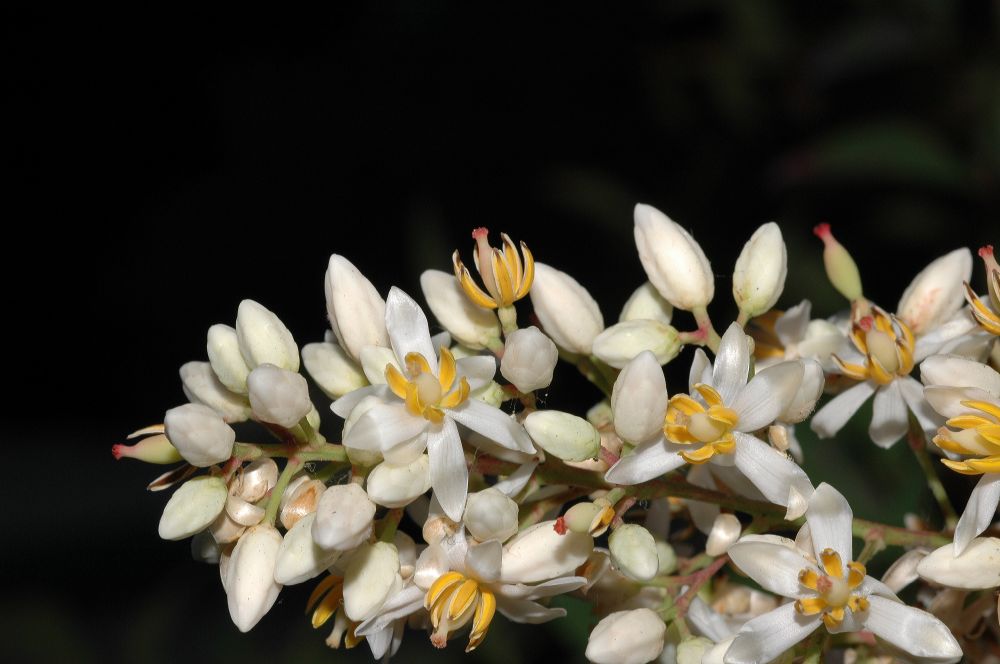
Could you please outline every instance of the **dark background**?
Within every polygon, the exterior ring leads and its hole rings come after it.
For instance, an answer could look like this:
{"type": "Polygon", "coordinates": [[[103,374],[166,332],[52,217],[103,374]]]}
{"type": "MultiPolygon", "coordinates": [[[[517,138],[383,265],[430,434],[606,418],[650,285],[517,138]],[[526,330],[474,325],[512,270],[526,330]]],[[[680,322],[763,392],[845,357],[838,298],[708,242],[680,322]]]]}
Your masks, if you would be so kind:
{"type": "MultiPolygon", "coordinates": [[[[868,295],[890,308],[922,265],[949,249],[1000,241],[1000,77],[997,2],[924,3],[663,2],[592,11],[576,5],[471,7],[459,2],[388,2],[319,14],[281,10],[8,11],[4,22],[5,158],[10,166],[4,267],[8,356],[15,368],[5,416],[7,526],[2,555],[6,589],[0,595],[0,638],[12,661],[327,661],[321,634],[311,632],[301,611],[309,588],[293,587],[254,632],[240,636],[230,622],[215,569],[189,561],[187,544],[159,542],[155,526],[166,497],[143,490],[158,469],[112,460],[109,446],[183,400],[176,371],[185,360],[204,359],[204,333],[213,322],[233,322],[238,301],[253,297],[279,314],[302,344],[320,339],[326,327],[322,280],[330,252],[343,253],[385,293],[393,283],[417,295],[420,270],[448,268],[453,247],[468,252],[471,228],[482,225],[526,241],[539,259],[570,272],[596,296],[609,323],[643,275],[631,239],[631,208],[638,201],[654,204],[695,233],[718,275],[714,315],[720,330],[731,317],[730,274],[738,252],[757,224],[779,220],[790,251],[784,307],[809,295],[819,316],[843,305],[825,279],[812,226],[826,220],[860,263],[868,295]]],[[[836,443],[805,440],[809,472],[815,481],[835,478],[860,515],[898,523],[904,510],[937,518],[903,445],[884,453],[863,439],[867,419],[836,443]]],[[[579,611],[549,628],[515,629],[498,617],[476,661],[526,661],[559,651],[581,659],[589,617],[579,611]]],[[[597,395],[562,373],[550,398],[586,407],[597,395]]],[[[399,662],[431,651],[423,635],[409,633],[399,662]]],[[[968,484],[949,476],[949,487],[961,501],[968,484]]],[[[686,374],[687,354],[668,373],[686,374]]],[[[336,437],[332,414],[323,429],[336,437]]],[[[461,639],[446,652],[461,655],[461,639]]]]}

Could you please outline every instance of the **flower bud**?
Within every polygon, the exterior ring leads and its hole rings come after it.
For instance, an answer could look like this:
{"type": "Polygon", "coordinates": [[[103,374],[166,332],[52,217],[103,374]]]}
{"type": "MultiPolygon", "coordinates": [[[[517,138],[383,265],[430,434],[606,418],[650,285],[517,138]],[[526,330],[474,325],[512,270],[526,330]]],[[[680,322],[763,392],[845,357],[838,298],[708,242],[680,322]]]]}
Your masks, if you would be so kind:
{"type": "Polygon", "coordinates": [[[249,463],[237,476],[238,485],[231,484],[230,493],[250,502],[257,502],[273,489],[277,482],[278,476],[278,468],[276,462],[269,458],[260,458],[249,463]]]}
{"type": "Polygon", "coordinates": [[[375,614],[388,598],[398,592],[402,587],[402,579],[400,573],[400,563],[397,550],[394,545],[384,542],[377,542],[362,547],[352,555],[344,577],[344,609],[349,619],[359,622],[365,620],[375,614]]]}
{"type": "MultiPolygon", "coordinates": [[[[351,411],[345,421],[342,433],[341,439],[346,441],[353,426],[368,410],[383,403],[377,396],[369,395],[360,400],[351,411]]],[[[382,461],[383,457],[380,452],[373,450],[367,450],[344,445],[348,458],[354,466],[371,467],[382,461]]]]}
{"type": "Polygon", "coordinates": [[[207,336],[207,354],[213,371],[224,386],[234,393],[246,394],[246,380],[250,370],[241,354],[238,337],[235,329],[227,325],[217,324],[209,328],[207,336]]]}
{"type": "Polygon", "coordinates": [[[673,307],[689,311],[706,306],[714,297],[714,279],[709,262],[700,246],[689,233],[658,210],[648,205],[636,204],[634,212],[634,234],[640,260],[649,279],[659,292],[673,307]]]}
{"type": "Polygon", "coordinates": [[[308,514],[297,522],[284,536],[278,551],[274,572],[274,580],[281,585],[295,585],[315,577],[331,566],[341,555],[340,551],[322,549],[315,544],[311,532],[315,514],[308,514]]]}
{"type": "Polygon", "coordinates": [[[587,560],[593,550],[593,539],[588,535],[568,531],[561,535],[554,529],[555,521],[545,521],[523,530],[506,543],[503,550],[500,580],[505,583],[533,583],[571,574],[587,560]]]}
{"type": "Polygon", "coordinates": [[[306,516],[315,512],[318,506],[321,497],[326,489],[325,483],[317,479],[307,479],[293,488],[289,486],[282,498],[280,509],[280,520],[285,529],[291,529],[306,516]]]}
{"type": "Polygon", "coordinates": [[[420,454],[415,461],[407,464],[393,464],[386,461],[376,466],[368,476],[366,488],[369,498],[376,504],[391,508],[404,507],[431,488],[431,480],[428,454],[420,454]]]}
{"type": "Polygon", "coordinates": [[[956,557],[954,544],[950,543],[939,548],[924,557],[917,566],[917,573],[923,578],[947,587],[972,590],[1000,587],[1000,567],[997,563],[1000,558],[1000,539],[989,537],[977,537],[971,541],[962,554],[956,557]]]}
{"type": "Polygon", "coordinates": [[[170,442],[185,459],[194,466],[203,467],[222,462],[230,458],[235,441],[235,432],[216,411],[206,406],[190,403],[168,410],[164,418],[165,433],[170,442]]]}
{"type": "Polygon", "coordinates": [[[202,362],[192,361],[185,364],[179,369],[184,393],[191,402],[204,405],[216,411],[229,423],[241,422],[247,420],[252,412],[246,397],[231,392],[219,381],[208,362],[202,362]]]}
{"type": "Polygon", "coordinates": [[[563,516],[564,522],[568,529],[576,533],[584,533],[594,537],[599,537],[605,533],[613,520],[615,511],[606,500],[600,499],[594,502],[583,502],[573,505],[563,516]]]}
{"type": "Polygon", "coordinates": [[[658,561],[658,566],[657,575],[668,575],[677,570],[678,564],[678,560],[677,555],[673,547],[668,543],[661,540],[656,540],[656,546],[658,561]]]}
{"type": "Polygon", "coordinates": [[[430,309],[440,324],[459,342],[475,350],[481,350],[500,337],[501,330],[498,318],[492,310],[478,306],[467,297],[460,284],[453,274],[437,270],[426,270],[420,277],[421,288],[430,309]]]}
{"type": "Polygon", "coordinates": [[[710,556],[718,556],[728,551],[729,547],[739,539],[742,527],[736,516],[728,513],[721,513],[716,517],[707,539],[705,551],[710,556]]]}
{"type": "Polygon", "coordinates": [[[302,361],[308,373],[327,396],[334,400],[350,392],[365,386],[369,383],[359,365],[338,345],[326,342],[309,343],[302,348],[302,361]]]}
{"type": "Polygon", "coordinates": [[[569,275],[542,263],[536,263],[534,280],[530,293],[534,310],[546,333],[560,347],[573,353],[590,354],[593,340],[603,330],[604,322],[597,304],[585,288],[569,275]]]}
{"type": "Polygon", "coordinates": [[[376,506],[361,487],[352,483],[329,487],[320,499],[312,529],[313,539],[322,548],[346,551],[356,547],[367,540],[372,530],[372,519],[375,513],[376,506]]]}
{"type": "Polygon", "coordinates": [[[768,311],[774,306],[782,292],[787,274],[787,251],[779,227],[772,221],[759,227],[745,245],[735,265],[733,277],[733,296],[741,312],[748,317],[758,316],[768,311]]]}
{"type": "Polygon", "coordinates": [[[811,359],[799,361],[803,364],[803,376],[798,389],[788,404],[776,419],[781,422],[792,424],[804,421],[814,410],[817,402],[822,395],[825,383],[825,375],[822,367],[818,361],[811,359]]]}
{"type": "Polygon", "coordinates": [[[619,322],[624,322],[632,320],[655,320],[667,325],[671,324],[673,307],[661,296],[652,283],[647,281],[635,290],[627,300],[619,316],[619,322]]]}
{"type": "Polygon", "coordinates": [[[633,320],[611,326],[596,337],[593,344],[593,354],[612,367],[620,369],[642,352],[649,351],[654,355],[659,364],[666,364],[676,356],[681,346],[676,329],[654,320],[633,320]]]}
{"type": "Polygon", "coordinates": [[[919,578],[918,565],[929,553],[926,549],[918,548],[909,550],[893,562],[882,576],[882,580],[893,592],[898,594],[907,586],[919,578]]]}
{"type": "Polygon", "coordinates": [[[609,548],[614,565],[625,575],[635,580],[644,581],[651,579],[656,575],[659,565],[655,541],[650,533],[643,527],[636,524],[623,524],[613,531],[609,539],[609,548]]]}
{"type": "Polygon", "coordinates": [[[334,254],[330,259],[325,279],[327,310],[332,328],[340,346],[358,362],[362,348],[368,345],[389,347],[389,339],[385,324],[385,302],[371,283],[352,263],[342,256],[334,254]]]}
{"type": "Polygon", "coordinates": [[[300,364],[298,348],[289,330],[274,313],[252,300],[243,300],[238,307],[236,330],[240,352],[248,367],[252,369],[266,363],[294,372],[298,372],[300,364]]]}
{"type": "Polygon", "coordinates": [[[209,476],[201,476],[190,480],[181,485],[171,497],[164,509],[158,527],[159,536],[166,540],[180,540],[191,536],[207,528],[223,511],[228,495],[227,487],[221,478],[209,476]]]}
{"type": "Polygon", "coordinates": [[[585,655],[587,659],[595,664],[644,664],[658,658],[664,647],[666,630],[665,622],[652,610],[647,608],[634,609],[634,610],[611,613],[600,621],[590,634],[585,655]]]}
{"type": "Polygon", "coordinates": [[[313,408],[309,398],[307,381],[302,375],[270,364],[264,364],[259,366],[250,373],[248,380],[249,398],[254,415],[262,421],[278,425],[287,429],[294,427],[313,408]]]}
{"type": "Polygon", "coordinates": [[[839,293],[849,300],[855,300],[862,297],[862,287],[860,275],[856,264],[846,249],[832,236],[829,223],[821,223],[814,228],[814,232],[824,243],[823,259],[827,275],[831,283],[839,293]]]}
{"type": "Polygon", "coordinates": [[[532,440],[545,451],[565,461],[580,461],[597,456],[600,448],[600,433],[585,419],[563,412],[554,410],[533,411],[524,421],[524,426],[532,440]]]}
{"type": "Polygon", "coordinates": [[[520,391],[524,393],[547,387],[551,384],[554,369],[558,359],[558,350],[554,342],[537,328],[533,326],[514,331],[506,337],[504,353],[500,363],[500,373],[520,391]]]}
{"type": "Polygon", "coordinates": [[[664,419],[667,408],[668,396],[664,374],[657,360],[650,351],[644,351],[626,364],[616,380],[612,392],[611,405],[615,431],[622,439],[635,443],[645,442],[660,434],[664,425],[664,419]]]}
{"type": "Polygon", "coordinates": [[[144,438],[133,445],[117,444],[112,447],[112,453],[115,459],[132,458],[148,463],[157,464],[171,464],[182,460],[182,457],[178,451],[170,442],[164,434],[159,434],[144,438]]]}
{"type": "Polygon", "coordinates": [[[376,346],[367,346],[361,350],[360,358],[362,369],[369,383],[374,384],[386,384],[385,372],[388,365],[392,365],[405,373],[405,370],[400,367],[394,353],[391,348],[376,346]]]}
{"type": "Polygon", "coordinates": [[[253,628],[275,603],[282,586],[274,580],[275,567],[282,538],[273,525],[261,524],[251,528],[238,540],[228,565],[225,584],[230,614],[234,623],[241,632],[246,632],[253,628]]]}
{"type": "Polygon", "coordinates": [[[905,290],[896,309],[897,316],[910,327],[914,334],[921,335],[951,317],[964,303],[964,282],[971,280],[972,270],[972,254],[967,248],[959,248],[936,259],[919,272],[905,290]]]}
{"type": "Polygon", "coordinates": [[[715,645],[710,639],[703,637],[690,636],[683,639],[677,646],[676,664],[702,664],[704,655],[715,645]]]}
{"type": "Polygon", "coordinates": [[[220,560],[221,548],[208,531],[203,531],[193,536],[191,540],[191,549],[192,557],[195,561],[210,564],[218,564],[220,560]]]}
{"type": "Polygon", "coordinates": [[[518,532],[518,506],[516,502],[495,488],[489,488],[482,491],[468,494],[463,520],[468,531],[476,539],[482,542],[490,540],[505,541],[518,532]]]}

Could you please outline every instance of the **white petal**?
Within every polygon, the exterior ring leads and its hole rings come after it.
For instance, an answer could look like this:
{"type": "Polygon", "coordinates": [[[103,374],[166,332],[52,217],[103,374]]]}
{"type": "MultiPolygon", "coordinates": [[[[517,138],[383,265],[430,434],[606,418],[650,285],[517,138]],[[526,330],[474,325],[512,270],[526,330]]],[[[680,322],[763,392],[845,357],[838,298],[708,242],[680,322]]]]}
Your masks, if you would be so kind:
{"type": "Polygon", "coordinates": [[[924,398],[935,411],[945,418],[950,418],[969,413],[970,409],[960,403],[963,401],[990,401],[994,398],[987,392],[979,388],[969,387],[957,387],[938,385],[930,385],[924,388],[923,394],[924,398]]]}
{"type": "Polygon", "coordinates": [[[741,327],[737,323],[733,323],[727,329],[720,342],[713,369],[712,384],[719,393],[724,404],[731,404],[739,393],[740,389],[747,384],[750,355],[748,338],[741,327]]]}
{"type": "Polygon", "coordinates": [[[357,361],[360,357],[361,349],[369,345],[388,346],[389,341],[385,326],[385,303],[372,284],[352,263],[342,256],[334,254],[330,258],[324,282],[328,314],[333,331],[340,345],[357,361]]]}
{"type": "Polygon", "coordinates": [[[353,358],[340,346],[327,342],[306,344],[301,351],[302,361],[308,373],[324,393],[332,399],[336,399],[357,389],[364,387],[368,382],[364,374],[353,358]]]}
{"type": "Polygon", "coordinates": [[[710,608],[697,594],[688,606],[687,618],[696,633],[706,637],[717,643],[723,641],[733,635],[728,623],[723,615],[710,608]]]}
{"type": "Polygon", "coordinates": [[[492,310],[483,308],[473,303],[465,294],[454,274],[437,270],[426,270],[420,277],[421,288],[430,309],[439,322],[462,344],[476,350],[484,348],[489,342],[500,338],[500,323],[492,310]]]}
{"type": "Polygon", "coordinates": [[[895,310],[900,319],[909,325],[916,335],[921,335],[935,327],[956,312],[963,305],[963,282],[969,282],[972,274],[972,255],[968,248],[962,247],[937,258],[918,273],[905,290],[895,310]]]}
{"type": "Polygon", "coordinates": [[[207,528],[222,512],[227,501],[228,493],[226,485],[221,478],[204,475],[189,480],[180,486],[171,497],[164,508],[158,527],[159,537],[168,540],[178,540],[185,539],[207,528]]]}
{"type": "Polygon", "coordinates": [[[620,459],[605,475],[605,480],[610,483],[628,485],[638,484],[657,477],[678,468],[686,463],[679,453],[668,450],[666,438],[660,437],[636,447],[633,453],[620,459]]]}
{"type": "Polygon", "coordinates": [[[777,335],[784,347],[797,344],[805,338],[811,315],[811,304],[809,300],[804,300],[798,304],[792,307],[777,319],[774,326],[777,335]]]}
{"type": "Polygon", "coordinates": [[[971,493],[965,509],[955,529],[954,541],[955,555],[961,554],[972,539],[984,531],[991,523],[1000,502],[1000,473],[986,473],[979,481],[971,493]]]}
{"type": "Polygon", "coordinates": [[[798,581],[798,573],[804,569],[816,569],[815,565],[807,560],[789,539],[772,535],[746,535],[728,549],[729,557],[742,571],[760,584],[766,590],[789,598],[800,598],[809,594],[798,581]]]}
{"type": "Polygon", "coordinates": [[[521,425],[505,413],[497,408],[473,399],[469,399],[457,408],[448,411],[448,416],[461,424],[506,448],[531,453],[536,451],[530,438],[521,425]]]}
{"type": "Polygon", "coordinates": [[[922,559],[916,567],[917,574],[926,579],[948,587],[971,590],[995,588],[1000,585],[1000,539],[990,538],[974,538],[961,554],[956,557],[954,546],[944,545],[922,559]]]}
{"type": "Polygon", "coordinates": [[[795,489],[799,497],[807,498],[813,493],[812,485],[804,471],[787,456],[753,436],[739,432],[733,432],[736,440],[735,462],[740,471],[759,489],[770,502],[787,507],[791,489],[795,489]]]}
{"type": "Polygon", "coordinates": [[[376,396],[384,401],[390,398],[396,399],[389,389],[386,385],[370,385],[365,387],[352,391],[338,399],[331,404],[331,410],[338,416],[345,419],[349,416],[354,407],[365,398],[369,396],[376,396]]]}
{"type": "MultiPolygon", "coordinates": [[[[706,534],[710,533],[716,517],[722,512],[717,504],[688,500],[686,504],[692,520],[699,531],[706,534]]],[[[713,464],[694,465],[687,474],[687,480],[693,485],[716,491],[718,487],[713,477],[713,464]]]]}
{"type": "Polygon", "coordinates": [[[739,415],[738,430],[748,432],[757,430],[773,422],[792,400],[801,383],[804,371],[803,365],[799,360],[780,363],[767,368],[756,374],[745,387],[738,391],[735,400],[725,401],[739,415]]]}
{"type": "Polygon", "coordinates": [[[506,597],[516,599],[529,599],[534,600],[570,592],[586,585],[588,581],[585,577],[574,576],[558,578],[535,585],[517,584],[506,584],[501,587],[501,593],[506,597]]]}
{"type": "Polygon", "coordinates": [[[813,632],[821,623],[819,615],[804,616],[795,611],[794,603],[787,603],[746,623],[725,655],[725,664],[759,664],[770,662],[813,632]]]}
{"type": "Polygon", "coordinates": [[[502,544],[497,540],[492,540],[479,544],[469,546],[465,561],[466,569],[476,578],[487,583],[491,583],[497,580],[500,574],[502,555],[502,544]]]}
{"type": "Polygon", "coordinates": [[[597,303],[582,285],[569,275],[543,263],[536,262],[534,281],[530,291],[530,297],[535,312],[546,334],[559,346],[573,353],[589,354],[595,337],[604,329],[603,318],[597,303]]]}
{"type": "Polygon", "coordinates": [[[367,477],[366,484],[367,493],[372,501],[379,505],[391,508],[404,507],[431,488],[429,457],[425,454],[420,454],[414,462],[401,465],[393,464],[387,461],[376,466],[367,477]]]}
{"type": "Polygon", "coordinates": [[[926,385],[943,385],[957,387],[977,387],[991,394],[995,398],[1000,398],[1000,375],[988,365],[962,357],[951,355],[933,355],[920,364],[921,380],[926,385]]]}
{"type": "Polygon", "coordinates": [[[229,609],[232,620],[241,632],[248,632],[268,612],[275,602],[282,587],[274,579],[275,565],[282,538],[274,526],[263,524],[250,529],[240,539],[232,553],[227,571],[225,584],[229,609]]]}
{"type": "MultiPolygon", "coordinates": [[[[916,548],[908,551],[894,561],[883,575],[882,582],[894,592],[900,591],[919,578],[918,566],[928,554],[927,550],[923,548],[916,548]]],[[[953,555],[953,549],[947,545],[941,548],[947,548],[949,557],[953,555]]],[[[996,585],[1000,585],[1000,578],[999,580],[996,585]]]]}
{"type": "Polygon", "coordinates": [[[352,426],[343,442],[347,446],[360,449],[375,451],[384,451],[390,449],[403,442],[413,439],[427,429],[428,421],[421,417],[411,415],[402,402],[378,405],[369,410],[352,426]]]}
{"type": "Polygon", "coordinates": [[[496,361],[493,356],[481,355],[477,355],[458,359],[456,363],[456,371],[458,376],[465,376],[470,386],[473,391],[489,383],[493,378],[496,372],[496,361]]]}
{"type": "Polygon", "coordinates": [[[406,355],[412,352],[421,354],[428,362],[433,373],[437,374],[437,357],[431,341],[426,316],[417,303],[404,292],[396,287],[392,287],[386,301],[386,325],[393,350],[400,362],[405,362],[406,355]]]}
{"type": "Polygon", "coordinates": [[[921,427],[928,437],[932,437],[942,422],[924,396],[924,388],[920,382],[909,376],[905,376],[893,381],[899,384],[900,392],[908,408],[916,417],[921,427]]]}
{"type": "Polygon", "coordinates": [[[523,490],[530,480],[538,464],[538,461],[531,461],[523,464],[511,474],[505,478],[501,479],[493,485],[496,489],[509,496],[514,496],[523,490]]]}
{"type": "Polygon", "coordinates": [[[562,608],[549,608],[530,600],[509,599],[502,596],[497,596],[497,610],[511,621],[530,624],[539,624],[566,616],[566,610],[562,608]]]}
{"type": "Polygon", "coordinates": [[[414,582],[417,586],[426,591],[442,575],[450,570],[449,556],[441,545],[432,544],[422,551],[417,560],[414,576],[414,582]]]}
{"type": "Polygon", "coordinates": [[[380,346],[370,346],[362,347],[359,356],[362,370],[367,381],[373,385],[386,384],[385,371],[390,364],[400,371],[404,371],[391,348],[380,346]]]}
{"type": "Polygon", "coordinates": [[[873,403],[873,414],[869,429],[869,435],[876,444],[884,448],[889,448],[905,434],[908,428],[908,412],[900,391],[898,379],[881,387],[876,391],[873,403]]]}
{"type": "Polygon", "coordinates": [[[533,583],[567,575],[573,572],[587,560],[593,550],[593,539],[587,535],[569,531],[562,535],[558,534],[554,528],[555,521],[545,521],[523,530],[505,545],[502,563],[501,579],[506,583],[533,583]]]}
{"type": "Polygon", "coordinates": [[[689,393],[696,394],[695,385],[699,383],[711,384],[712,380],[712,365],[706,354],[701,348],[696,348],[689,373],[689,393]]]}
{"type": "Polygon", "coordinates": [[[394,631],[391,625],[387,625],[386,627],[380,630],[369,633],[365,639],[372,653],[373,659],[377,661],[381,659],[386,653],[391,645],[394,631]]]}
{"type": "Polygon", "coordinates": [[[446,417],[439,430],[428,430],[427,448],[430,459],[430,469],[431,481],[435,494],[447,516],[456,522],[461,520],[465,504],[468,487],[468,472],[460,438],[455,424],[446,417]]]}
{"type": "Polygon", "coordinates": [[[929,613],[892,600],[877,596],[869,596],[870,605],[867,616],[864,622],[865,628],[891,644],[915,656],[934,662],[957,662],[963,654],[960,646],[946,625],[929,613]]]}
{"type": "Polygon", "coordinates": [[[837,552],[845,563],[853,559],[852,534],[853,513],[848,503],[842,494],[824,481],[817,487],[810,501],[806,516],[817,559],[823,550],[830,548],[837,552]]]}
{"type": "Polygon", "coordinates": [[[388,599],[377,615],[360,624],[355,632],[359,636],[366,636],[370,633],[378,632],[390,625],[393,621],[411,614],[422,608],[425,595],[425,591],[415,584],[409,584],[401,591],[388,599]]]}
{"type": "Polygon", "coordinates": [[[869,381],[864,381],[843,392],[824,405],[813,417],[810,423],[810,428],[821,438],[829,438],[834,436],[846,423],[875,390],[874,384],[869,381]]]}
{"type": "Polygon", "coordinates": [[[637,203],[634,210],[634,236],[640,260],[649,279],[664,298],[677,308],[688,310],[706,306],[714,297],[714,277],[709,263],[701,247],[687,231],[664,214],[651,206],[637,203]]]}
{"type": "Polygon", "coordinates": [[[294,585],[316,577],[333,564],[342,555],[339,551],[322,549],[316,545],[312,537],[311,530],[316,514],[313,512],[300,519],[285,535],[278,550],[274,573],[274,578],[277,583],[284,585],[294,585]]]}

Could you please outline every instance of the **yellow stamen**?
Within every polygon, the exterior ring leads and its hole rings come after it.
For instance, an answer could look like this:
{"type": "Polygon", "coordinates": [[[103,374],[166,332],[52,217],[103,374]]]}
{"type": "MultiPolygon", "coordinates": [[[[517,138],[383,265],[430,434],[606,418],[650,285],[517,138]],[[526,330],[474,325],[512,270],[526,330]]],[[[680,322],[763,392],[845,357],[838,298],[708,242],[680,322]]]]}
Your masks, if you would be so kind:
{"type": "Polygon", "coordinates": [[[841,557],[835,550],[828,548],[820,553],[820,561],[828,576],[838,578],[843,578],[843,569],[841,557]]]}
{"type": "Polygon", "coordinates": [[[797,600],[795,603],[795,610],[802,615],[814,615],[826,609],[827,605],[826,601],[820,597],[813,597],[797,600]]]}
{"type": "Polygon", "coordinates": [[[495,614],[496,606],[496,600],[494,595],[491,591],[481,590],[480,600],[477,604],[471,632],[468,644],[465,651],[470,652],[476,648],[484,639],[489,626],[495,614]]]}
{"type": "Polygon", "coordinates": [[[485,291],[475,284],[468,270],[463,264],[457,250],[453,253],[453,266],[455,274],[465,294],[476,304],[485,308],[508,307],[528,294],[534,277],[534,261],[533,256],[524,243],[520,244],[520,256],[512,240],[505,234],[501,234],[502,242],[502,249],[490,247],[487,241],[487,229],[479,228],[472,233],[476,243],[473,255],[475,265],[485,287],[485,291]]]}
{"type": "Polygon", "coordinates": [[[442,346],[440,349],[439,372],[439,384],[442,392],[446,393],[451,389],[455,379],[457,366],[454,356],[447,347],[442,346]]]}
{"type": "Polygon", "coordinates": [[[453,586],[464,580],[464,576],[458,572],[451,571],[444,574],[439,577],[433,583],[425,596],[424,607],[429,610],[437,601],[441,596],[453,586]]]}
{"type": "Polygon", "coordinates": [[[385,374],[387,383],[394,394],[404,400],[407,410],[411,415],[424,418],[435,423],[443,422],[444,410],[460,406],[467,399],[471,390],[467,380],[464,376],[459,380],[459,385],[455,388],[455,380],[457,376],[457,364],[453,355],[447,348],[441,348],[441,358],[438,376],[434,375],[426,358],[418,353],[410,353],[404,358],[409,379],[392,364],[386,365],[385,374]]]}
{"type": "Polygon", "coordinates": [[[817,583],[820,575],[814,570],[806,568],[800,571],[798,578],[800,584],[811,590],[817,590],[817,583]]]}
{"type": "Polygon", "coordinates": [[[722,405],[722,396],[712,387],[703,383],[695,384],[695,388],[703,398],[709,406],[717,406],[722,405]]]}

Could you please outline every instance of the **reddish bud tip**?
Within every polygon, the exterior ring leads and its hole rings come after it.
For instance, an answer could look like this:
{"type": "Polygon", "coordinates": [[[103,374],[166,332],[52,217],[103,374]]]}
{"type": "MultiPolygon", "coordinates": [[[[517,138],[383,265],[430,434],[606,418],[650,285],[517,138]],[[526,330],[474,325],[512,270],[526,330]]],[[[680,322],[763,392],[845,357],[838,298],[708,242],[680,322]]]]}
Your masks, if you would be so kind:
{"type": "Polygon", "coordinates": [[[560,516],[556,520],[553,527],[556,533],[560,535],[565,535],[568,529],[566,525],[564,517],[560,516]]]}
{"type": "Polygon", "coordinates": [[[488,229],[484,227],[480,227],[472,230],[472,238],[477,240],[481,238],[485,239],[488,235],[488,229]]]}
{"type": "Polygon", "coordinates": [[[978,254],[981,258],[986,259],[993,256],[994,250],[992,245],[985,245],[979,249],[978,254]]]}
{"type": "Polygon", "coordinates": [[[127,446],[120,444],[114,444],[111,451],[115,459],[119,460],[126,455],[125,452],[127,446]]]}
{"type": "Polygon", "coordinates": [[[817,225],[813,228],[813,233],[818,237],[825,242],[833,239],[829,223],[824,222],[817,225]]]}
{"type": "Polygon", "coordinates": [[[861,328],[867,331],[872,330],[874,323],[873,316],[865,316],[860,319],[858,323],[861,328]]]}

